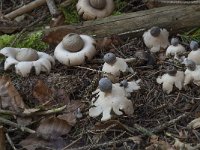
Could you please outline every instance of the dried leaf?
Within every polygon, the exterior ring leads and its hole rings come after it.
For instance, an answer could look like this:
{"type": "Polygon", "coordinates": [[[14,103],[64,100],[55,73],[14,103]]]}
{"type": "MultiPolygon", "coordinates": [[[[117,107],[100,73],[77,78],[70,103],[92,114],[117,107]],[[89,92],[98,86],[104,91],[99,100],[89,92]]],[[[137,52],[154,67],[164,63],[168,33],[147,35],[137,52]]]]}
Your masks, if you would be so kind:
{"type": "Polygon", "coordinates": [[[175,150],[169,143],[165,141],[159,140],[159,137],[155,135],[153,135],[152,137],[151,135],[150,142],[152,144],[144,149],[149,150],[156,150],[154,149],[159,150],[175,150]]]}
{"type": "Polygon", "coordinates": [[[175,141],[174,146],[176,149],[185,150],[195,150],[197,149],[193,147],[189,144],[186,144],[180,141],[179,139],[175,138],[175,141]]]}
{"type": "Polygon", "coordinates": [[[131,139],[134,143],[139,144],[140,144],[142,140],[141,137],[137,136],[132,136],[134,137],[129,137],[129,139],[131,139]]]}
{"type": "Polygon", "coordinates": [[[36,84],[33,89],[33,96],[38,100],[40,104],[43,104],[48,102],[52,100],[52,92],[48,87],[42,80],[38,80],[36,84]]]}
{"type": "Polygon", "coordinates": [[[19,144],[24,148],[28,150],[35,150],[41,148],[47,148],[51,149],[60,150],[66,146],[66,144],[63,138],[61,137],[56,138],[56,139],[51,140],[47,141],[49,140],[45,140],[36,136],[35,134],[28,136],[26,139],[22,140],[19,144]]]}
{"type": "Polygon", "coordinates": [[[70,33],[77,33],[77,30],[73,27],[72,26],[70,27],[60,26],[62,27],[47,29],[45,32],[45,34],[42,40],[47,43],[51,45],[56,45],[60,42],[61,42],[64,36],[70,33]]]}
{"type": "Polygon", "coordinates": [[[32,118],[28,117],[17,117],[17,122],[19,125],[26,126],[31,124],[32,120],[32,118]]]}
{"type": "Polygon", "coordinates": [[[193,120],[186,126],[191,129],[195,129],[200,128],[200,118],[197,118],[193,120]]]}
{"type": "Polygon", "coordinates": [[[3,126],[0,126],[0,150],[6,150],[5,137],[4,130],[3,126]]]}
{"type": "Polygon", "coordinates": [[[10,79],[11,78],[6,77],[2,76],[4,77],[0,77],[0,92],[1,102],[1,106],[3,109],[7,109],[20,113],[18,112],[22,112],[25,109],[25,105],[22,99],[22,98],[18,92],[15,88],[10,79]]]}
{"type": "Polygon", "coordinates": [[[57,139],[55,138],[59,137],[63,135],[66,135],[70,131],[72,127],[75,123],[69,122],[68,122],[70,118],[70,117],[73,118],[73,116],[69,116],[61,115],[57,117],[53,117],[46,119],[42,120],[39,127],[38,126],[37,131],[38,135],[45,139],[57,139]]]}

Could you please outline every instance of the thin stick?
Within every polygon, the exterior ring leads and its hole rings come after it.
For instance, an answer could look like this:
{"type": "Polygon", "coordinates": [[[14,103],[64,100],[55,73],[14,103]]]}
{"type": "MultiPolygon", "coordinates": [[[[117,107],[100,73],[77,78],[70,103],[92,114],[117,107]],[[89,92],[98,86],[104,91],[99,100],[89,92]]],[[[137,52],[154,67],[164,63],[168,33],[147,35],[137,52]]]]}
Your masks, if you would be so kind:
{"type": "Polygon", "coordinates": [[[47,5],[52,16],[54,17],[58,16],[60,12],[58,10],[55,4],[55,1],[53,0],[46,0],[47,5]]]}
{"type": "Polygon", "coordinates": [[[46,0],[36,0],[32,2],[19,8],[20,9],[15,10],[10,13],[5,15],[6,18],[8,18],[12,19],[18,16],[28,12],[46,3],[46,0]]]}
{"type": "Polygon", "coordinates": [[[13,150],[17,150],[15,146],[14,145],[14,144],[11,139],[9,135],[8,134],[7,132],[6,134],[6,138],[9,143],[11,146],[13,150]]]}
{"type": "Polygon", "coordinates": [[[20,125],[9,120],[5,119],[1,117],[0,116],[0,121],[1,123],[15,127],[21,130],[32,134],[32,133],[36,133],[37,132],[33,130],[26,127],[20,125]]]}
{"type": "Polygon", "coordinates": [[[13,111],[0,109],[0,114],[13,115],[25,117],[31,116],[35,115],[33,116],[49,115],[58,113],[62,111],[66,108],[66,105],[63,106],[58,108],[50,109],[52,110],[43,111],[28,113],[23,113],[25,112],[19,113],[17,113],[13,111]]]}
{"type": "Polygon", "coordinates": [[[131,141],[132,142],[134,141],[128,138],[126,139],[122,139],[115,141],[109,141],[104,143],[98,144],[93,144],[86,146],[76,148],[68,149],[69,150],[84,150],[93,149],[97,149],[101,147],[101,148],[104,147],[110,146],[110,145],[122,143],[131,141]]]}
{"type": "Polygon", "coordinates": [[[185,113],[172,120],[170,120],[170,121],[158,126],[153,129],[152,130],[153,133],[157,133],[162,131],[163,130],[167,127],[173,124],[174,124],[184,118],[188,117],[190,114],[191,113],[185,113]]]}

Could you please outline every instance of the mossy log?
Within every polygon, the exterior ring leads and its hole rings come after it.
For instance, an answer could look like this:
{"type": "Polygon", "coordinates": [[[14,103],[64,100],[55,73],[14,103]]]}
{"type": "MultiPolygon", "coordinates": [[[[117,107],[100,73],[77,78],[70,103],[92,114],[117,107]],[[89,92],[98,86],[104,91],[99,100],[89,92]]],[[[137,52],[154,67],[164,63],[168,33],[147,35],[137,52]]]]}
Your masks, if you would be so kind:
{"type": "Polygon", "coordinates": [[[117,16],[111,16],[106,18],[90,21],[86,21],[81,24],[67,25],[53,28],[46,30],[45,42],[56,43],[61,41],[62,37],[70,32],[74,32],[79,33],[92,35],[98,38],[105,37],[113,35],[125,35],[129,34],[133,36],[140,36],[144,31],[153,26],[158,26],[166,28],[172,33],[176,33],[183,29],[196,27],[200,27],[200,6],[196,5],[186,6],[181,5],[177,6],[168,6],[162,7],[141,11],[130,13],[124,14],[117,16]]]}

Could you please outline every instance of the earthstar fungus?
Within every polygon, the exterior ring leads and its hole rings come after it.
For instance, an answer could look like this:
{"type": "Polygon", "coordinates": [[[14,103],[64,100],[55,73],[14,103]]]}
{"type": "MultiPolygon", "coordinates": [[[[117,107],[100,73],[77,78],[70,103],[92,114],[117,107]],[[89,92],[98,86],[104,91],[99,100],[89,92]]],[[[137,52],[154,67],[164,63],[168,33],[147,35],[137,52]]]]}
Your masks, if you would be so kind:
{"type": "Polygon", "coordinates": [[[16,73],[24,77],[27,77],[30,73],[32,68],[33,68],[34,66],[36,75],[38,75],[42,72],[44,72],[49,73],[51,69],[52,65],[56,64],[55,63],[54,58],[51,56],[43,52],[39,52],[33,49],[29,48],[18,48],[6,47],[1,50],[0,49],[0,53],[7,57],[4,64],[4,70],[7,70],[11,65],[15,65],[15,69],[16,73]]]}
{"type": "Polygon", "coordinates": [[[172,93],[173,87],[174,84],[180,91],[182,89],[184,80],[184,72],[180,71],[178,71],[174,68],[168,68],[167,73],[161,76],[159,76],[156,80],[158,84],[162,84],[162,87],[163,91],[167,93],[168,95],[171,91],[172,93]]]}
{"type": "Polygon", "coordinates": [[[152,53],[154,53],[160,51],[161,48],[166,49],[169,44],[168,38],[169,34],[169,32],[165,29],[164,28],[162,29],[158,27],[153,27],[147,31],[143,34],[143,38],[145,45],[149,48],[152,53]]]}
{"type": "Polygon", "coordinates": [[[114,4],[113,0],[79,0],[76,6],[77,10],[79,15],[82,16],[83,19],[88,20],[92,20],[98,18],[103,18],[108,16],[111,15],[114,9],[114,4]]]}
{"type": "Polygon", "coordinates": [[[126,93],[123,87],[119,86],[119,84],[112,84],[112,82],[107,78],[102,78],[99,82],[99,88],[93,93],[96,93],[98,97],[96,100],[95,97],[92,101],[92,106],[94,106],[89,109],[89,116],[94,117],[98,117],[101,113],[102,115],[101,121],[106,121],[112,118],[111,112],[113,109],[113,112],[117,115],[122,115],[123,113],[123,112],[127,115],[132,115],[134,111],[133,106],[133,102],[126,98],[126,93]]]}
{"type": "Polygon", "coordinates": [[[91,60],[94,56],[96,54],[96,50],[95,45],[96,44],[95,40],[91,37],[87,35],[79,35],[75,33],[71,33],[67,35],[63,38],[63,39],[57,46],[55,49],[54,54],[55,57],[59,62],[68,66],[74,66],[84,64],[86,60],[91,60]]]}

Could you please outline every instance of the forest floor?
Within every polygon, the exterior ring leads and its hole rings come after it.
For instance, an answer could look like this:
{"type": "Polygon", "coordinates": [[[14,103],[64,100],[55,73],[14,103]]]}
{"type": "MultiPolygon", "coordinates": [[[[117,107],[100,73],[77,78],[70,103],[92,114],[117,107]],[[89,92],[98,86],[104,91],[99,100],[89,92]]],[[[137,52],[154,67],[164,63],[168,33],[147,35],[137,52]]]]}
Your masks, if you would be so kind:
{"type": "MultiPolygon", "coordinates": [[[[156,64],[152,66],[139,65],[139,62],[129,63],[129,66],[133,68],[136,74],[132,75],[129,74],[120,78],[120,81],[124,79],[134,80],[141,79],[140,85],[141,89],[132,93],[130,99],[134,104],[134,114],[131,116],[121,115],[123,116],[113,116],[112,120],[104,122],[100,122],[100,117],[94,118],[89,117],[88,114],[92,97],[92,93],[98,86],[98,82],[102,75],[100,71],[103,64],[99,60],[103,58],[104,54],[111,52],[115,53],[117,57],[126,58],[130,58],[134,57],[135,52],[139,50],[147,50],[143,42],[142,37],[131,38],[127,37],[122,39],[116,35],[108,39],[109,43],[97,48],[98,52],[93,61],[87,63],[81,66],[67,67],[57,62],[49,74],[41,74],[37,76],[33,74],[26,78],[21,77],[15,74],[14,70],[4,71],[1,66],[0,74],[9,77],[25,103],[27,108],[39,108],[42,112],[49,110],[60,108],[66,104],[66,108],[53,115],[56,119],[60,115],[67,114],[74,119],[69,120],[67,128],[68,128],[67,134],[61,133],[56,133],[56,127],[65,130],[66,124],[58,123],[54,120],[48,120],[52,115],[45,115],[45,112],[40,115],[36,115],[32,112],[30,116],[23,117],[18,114],[13,115],[10,111],[5,116],[5,113],[0,113],[2,117],[22,125],[29,124],[25,126],[34,131],[40,132],[37,127],[41,125],[40,121],[45,119],[50,121],[44,125],[42,130],[46,130],[46,137],[42,136],[40,137],[25,131],[16,128],[9,124],[1,123],[4,127],[4,131],[7,135],[5,144],[7,150],[27,148],[28,150],[43,149],[72,149],[76,150],[91,149],[113,149],[120,150],[143,149],[151,150],[156,149],[162,150],[185,149],[200,149],[200,130],[188,128],[188,124],[193,120],[200,117],[200,91],[198,86],[192,84],[181,90],[174,88],[170,94],[163,93],[161,85],[156,83],[156,78],[165,73],[167,66],[172,65],[173,62],[163,56],[163,52],[155,55],[156,60],[156,64]],[[73,118],[79,108],[83,116],[80,118],[73,118]],[[54,121],[57,123],[52,125],[54,121]],[[21,123],[18,119],[21,118],[21,123]]],[[[26,15],[26,18],[19,22],[7,22],[7,26],[11,25],[17,27],[25,27],[24,31],[20,28],[9,34],[20,34],[19,39],[14,38],[11,43],[5,46],[15,46],[20,43],[21,35],[40,30],[43,26],[49,26],[51,16],[47,6],[44,5],[34,10],[26,15]],[[29,24],[33,25],[26,28],[29,24]]],[[[120,4],[118,7],[117,14],[138,11],[148,9],[140,0],[127,0],[123,2],[116,0],[115,2],[120,4]]],[[[11,1],[3,0],[1,3],[0,12],[6,14],[26,3],[30,2],[30,0],[21,0],[11,1]]],[[[47,47],[43,51],[53,55],[55,46],[47,46],[42,44],[40,48],[47,47]]],[[[179,37],[186,48],[189,52],[188,41],[179,35],[179,37]]],[[[180,64],[175,64],[178,69],[184,71],[186,66],[180,64]]],[[[57,0],[57,6],[63,1],[57,0]]],[[[34,44],[30,44],[32,48],[37,48],[34,44]]],[[[65,23],[70,21],[65,18],[65,23]]],[[[170,38],[179,34],[170,36],[170,38]]]]}

